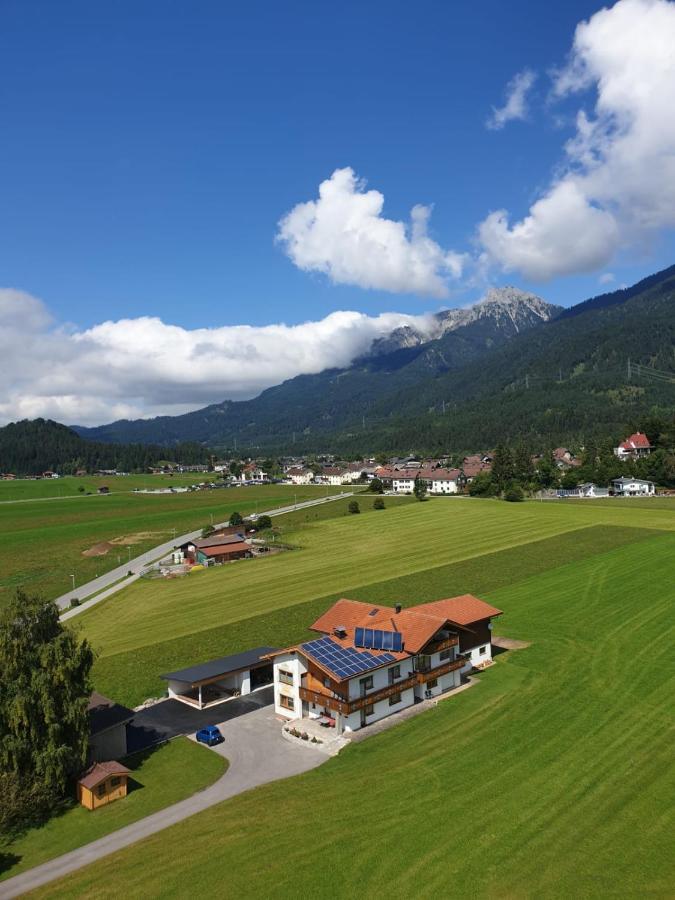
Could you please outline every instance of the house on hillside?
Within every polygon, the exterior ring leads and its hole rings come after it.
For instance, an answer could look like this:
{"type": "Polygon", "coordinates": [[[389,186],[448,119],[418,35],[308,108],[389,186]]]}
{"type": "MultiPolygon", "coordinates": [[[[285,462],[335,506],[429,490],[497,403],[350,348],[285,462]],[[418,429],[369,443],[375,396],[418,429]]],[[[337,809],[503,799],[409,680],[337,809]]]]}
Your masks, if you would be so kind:
{"type": "Polygon", "coordinates": [[[94,691],[90,697],[88,705],[89,727],[89,759],[95,762],[112,760],[123,757],[127,754],[127,726],[135,715],[134,711],[94,691]]]}
{"type": "Polygon", "coordinates": [[[556,466],[560,469],[566,469],[581,466],[581,461],[568,448],[559,447],[554,449],[552,454],[556,466]]]}
{"type": "Polygon", "coordinates": [[[456,468],[450,469],[440,467],[430,470],[425,470],[419,474],[426,482],[429,493],[434,494],[456,494],[463,488],[466,483],[466,479],[461,470],[456,468]]]}
{"type": "Polygon", "coordinates": [[[641,458],[650,454],[653,448],[645,434],[638,431],[619,444],[620,445],[614,449],[614,453],[620,460],[641,458]]]}
{"type": "Polygon", "coordinates": [[[612,480],[612,489],[615,496],[653,496],[655,493],[655,485],[652,481],[623,476],[620,478],[612,480]]]}
{"type": "Polygon", "coordinates": [[[460,686],[462,675],[491,663],[491,619],[502,614],[500,610],[470,594],[408,608],[380,606],[346,599],[339,600],[310,627],[322,636],[271,654],[274,670],[275,712],[289,719],[324,719],[334,724],[337,734],[356,730],[413,705],[420,700],[432,698],[460,686]]]}

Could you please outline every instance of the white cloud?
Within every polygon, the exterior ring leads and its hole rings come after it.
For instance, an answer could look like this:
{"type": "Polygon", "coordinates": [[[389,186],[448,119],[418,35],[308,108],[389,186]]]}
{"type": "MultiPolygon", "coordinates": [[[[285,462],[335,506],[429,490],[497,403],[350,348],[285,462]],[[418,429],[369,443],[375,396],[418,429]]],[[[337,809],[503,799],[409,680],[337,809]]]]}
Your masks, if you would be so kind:
{"type": "Polygon", "coordinates": [[[263,389],[299,374],[318,372],[326,368],[344,366],[368,350],[373,340],[406,323],[424,332],[430,328],[430,318],[389,312],[373,317],[350,311],[334,312],[322,320],[293,325],[276,324],[262,327],[230,326],[189,330],[149,317],[104,322],[86,330],[68,331],[54,322],[43,302],[19,291],[0,288],[0,354],[3,361],[4,389],[0,405],[0,422],[45,416],[70,424],[99,424],[117,419],[179,413],[228,398],[243,399],[257,395],[263,389]]]}
{"type": "Polygon", "coordinates": [[[514,120],[526,120],[528,113],[528,95],[537,78],[537,74],[528,68],[514,76],[506,87],[506,99],[504,105],[498,108],[493,107],[492,112],[486,123],[486,127],[492,130],[501,130],[507,122],[514,120]]]}
{"type": "Polygon", "coordinates": [[[463,256],[443,249],[428,236],[427,228],[431,207],[419,205],[412,208],[410,225],[382,217],[384,198],[377,190],[365,190],[365,183],[358,180],[352,168],[336,169],[330,178],[320,183],[318,199],[298,204],[280,220],[277,238],[294,264],[304,271],[317,271],[326,274],[334,283],[354,285],[368,289],[378,289],[397,293],[406,292],[441,297],[448,295],[447,279],[460,277],[463,266],[463,256]]]}
{"type": "Polygon", "coordinates": [[[610,284],[615,281],[615,275],[610,272],[606,272],[599,275],[598,281],[601,285],[605,285],[610,284]]]}
{"type": "Polygon", "coordinates": [[[675,227],[675,12],[675,3],[664,0],[620,0],[611,9],[603,9],[577,27],[569,63],[555,75],[553,96],[560,98],[591,88],[595,91],[594,112],[578,111],[575,134],[565,147],[565,159],[559,174],[522,220],[511,225],[506,210],[491,213],[478,228],[486,259],[506,270],[520,270],[526,277],[538,280],[598,269],[606,265],[620,247],[647,242],[659,229],[675,227]]]}

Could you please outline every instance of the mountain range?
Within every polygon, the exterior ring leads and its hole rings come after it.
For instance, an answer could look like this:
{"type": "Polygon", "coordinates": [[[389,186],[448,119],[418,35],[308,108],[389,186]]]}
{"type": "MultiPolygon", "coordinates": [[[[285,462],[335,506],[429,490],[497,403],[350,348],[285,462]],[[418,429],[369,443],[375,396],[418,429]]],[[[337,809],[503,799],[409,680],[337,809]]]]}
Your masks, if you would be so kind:
{"type": "Polygon", "coordinates": [[[337,450],[471,449],[517,438],[540,444],[564,440],[571,442],[618,433],[628,424],[651,414],[671,416],[674,404],[675,374],[675,269],[675,265],[626,289],[598,296],[563,310],[514,287],[492,289],[480,303],[465,309],[446,310],[433,315],[424,331],[406,325],[375,341],[368,352],[348,367],[295,377],[246,401],[224,401],[184,415],[132,421],[122,420],[95,428],[75,428],[82,437],[103,442],[173,444],[182,441],[195,441],[215,447],[285,451],[337,450]]]}

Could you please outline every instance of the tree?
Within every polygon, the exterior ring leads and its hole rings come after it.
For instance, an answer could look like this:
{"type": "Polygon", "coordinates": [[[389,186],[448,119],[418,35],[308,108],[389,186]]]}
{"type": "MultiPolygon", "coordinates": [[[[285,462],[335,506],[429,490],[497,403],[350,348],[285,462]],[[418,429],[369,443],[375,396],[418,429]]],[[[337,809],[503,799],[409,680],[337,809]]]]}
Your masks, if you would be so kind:
{"type": "Polygon", "coordinates": [[[78,492],[80,493],[84,493],[85,491],[85,487],[81,485],[79,486],[78,487],[78,492]]]}
{"type": "Polygon", "coordinates": [[[516,449],[514,456],[514,474],[516,479],[522,483],[527,484],[531,482],[534,476],[534,468],[529,450],[524,444],[520,444],[516,449]]]}
{"type": "Polygon", "coordinates": [[[208,538],[214,533],[215,529],[211,525],[203,526],[201,534],[202,539],[208,538]]]}
{"type": "Polygon", "coordinates": [[[232,460],[228,465],[230,475],[235,478],[239,478],[243,470],[243,465],[240,461],[232,460]]]}
{"type": "Polygon", "coordinates": [[[524,499],[524,494],[522,490],[519,486],[511,486],[506,490],[504,495],[504,499],[509,502],[522,502],[524,499]]]}
{"type": "Polygon", "coordinates": [[[427,488],[427,484],[425,480],[419,477],[419,474],[415,479],[413,491],[414,495],[418,501],[422,501],[426,500],[427,488]]]}
{"type": "Polygon", "coordinates": [[[244,520],[242,516],[239,512],[235,511],[230,514],[229,521],[229,526],[240,526],[244,524],[244,520]]]}
{"type": "Polygon", "coordinates": [[[373,503],[373,510],[381,510],[385,509],[385,503],[383,497],[377,497],[373,503]]]}
{"type": "Polygon", "coordinates": [[[382,453],[378,453],[375,457],[375,461],[377,465],[382,466],[387,465],[389,460],[386,454],[382,453]]]}
{"type": "Polygon", "coordinates": [[[0,771],[4,774],[0,786],[0,820],[5,827],[46,814],[62,800],[69,786],[69,780],[80,772],[86,763],[89,734],[88,702],[91,691],[90,674],[94,656],[91,646],[59,621],[59,610],[53,602],[18,592],[0,615],[0,771]],[[7,783],[14,783],[11,791],[6,794],[7,783]]]}
{"type": "Polygon", "coordinates": [[[468,487],[469,496],[494,496],[497,491],[490,472],[481,472],[473,478],[468,487]]]}
{"type": "Polygon", "coordinates": [[[492,479],[498,490],[503,491],[514,476],[514,466],[513,457],[511,451],[507,446],[500,444],[495,451],[492,468],[492,479]]]}
{"type": "Polygon", "coordinates": [[[255,524],[258,530],[268,529],[272,527],[272,521],[269,515],[260,515],[257,519],[255,524]]]}
{"type": "Polygon", "coordinates": [[[348,512],[351,514],[360,514],[360,508],[358,502],[352,499],[348,505],[348,512]]]}
{"type": "Polygon", "coordinates": [[[384,492],[384,486],[382,481],[378,478],[373,478],[370,483],[368,490],[372,493],[383,494],[384,492]]]}

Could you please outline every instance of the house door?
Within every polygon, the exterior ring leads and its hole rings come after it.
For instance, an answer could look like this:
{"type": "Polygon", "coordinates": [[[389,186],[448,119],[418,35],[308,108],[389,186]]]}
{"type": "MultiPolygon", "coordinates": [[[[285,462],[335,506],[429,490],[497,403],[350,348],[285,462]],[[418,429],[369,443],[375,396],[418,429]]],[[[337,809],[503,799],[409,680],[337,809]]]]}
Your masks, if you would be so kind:
{"type": "Polygon", "coordinates": [[[361,709],[360,714],[360,723],[361,727],[365,727],[367,723],[366,712],[365,707],[361,709]]]}

